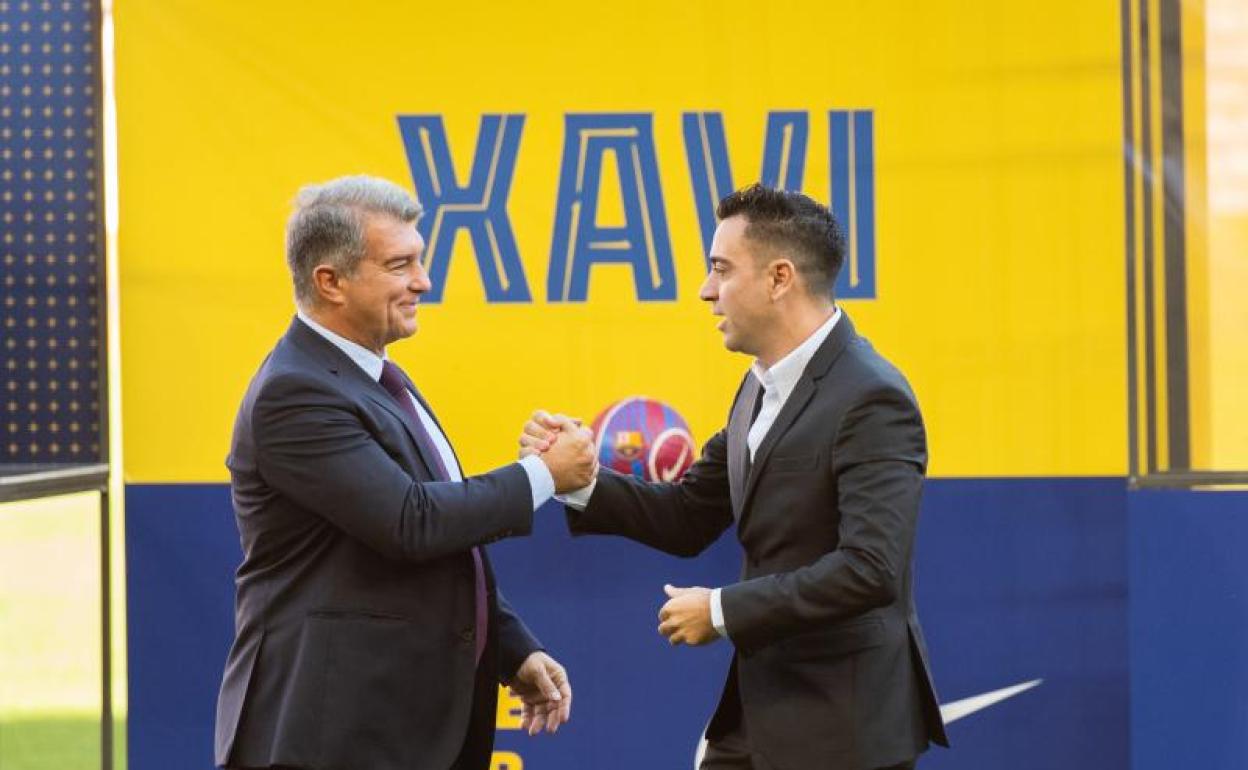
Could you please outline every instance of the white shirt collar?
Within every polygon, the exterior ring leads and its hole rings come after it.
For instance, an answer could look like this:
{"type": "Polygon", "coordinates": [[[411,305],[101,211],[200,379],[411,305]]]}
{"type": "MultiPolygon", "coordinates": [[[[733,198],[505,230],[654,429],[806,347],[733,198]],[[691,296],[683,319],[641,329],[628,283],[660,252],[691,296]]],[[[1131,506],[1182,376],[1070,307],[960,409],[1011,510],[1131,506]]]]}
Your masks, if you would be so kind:
{"type": "Polygon", "coordinates": [[[832,316],[819,327],[802,343],[769,368],[764,367],[757,359],[752,366],[751,371],[769,393],[774,393],[782,402],[786,401],[810,361],[843,315],[838,306],[832,316]]]}
{"type": "Polygon", "coordinates": [[[374,381],[379,381],[384,367],[385,355],[379,356],[369,349],[330,330],[311,319],[311,318],[300,309],[296,312],[298,318],[316,332],[340,349],[374,381]]]}

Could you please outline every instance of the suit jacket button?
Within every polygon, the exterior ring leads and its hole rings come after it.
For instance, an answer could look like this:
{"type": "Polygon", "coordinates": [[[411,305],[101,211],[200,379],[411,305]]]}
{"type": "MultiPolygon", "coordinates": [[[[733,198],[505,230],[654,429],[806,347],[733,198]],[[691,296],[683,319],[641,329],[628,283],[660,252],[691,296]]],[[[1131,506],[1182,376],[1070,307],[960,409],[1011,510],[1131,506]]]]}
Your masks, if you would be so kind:
{"type": "Polygon", "coordinates": [[[470,628],[459,631],[459,636],[462,641],[466,643],[472,643],[475,639],[475,634],[474,629],[470,628]]]}

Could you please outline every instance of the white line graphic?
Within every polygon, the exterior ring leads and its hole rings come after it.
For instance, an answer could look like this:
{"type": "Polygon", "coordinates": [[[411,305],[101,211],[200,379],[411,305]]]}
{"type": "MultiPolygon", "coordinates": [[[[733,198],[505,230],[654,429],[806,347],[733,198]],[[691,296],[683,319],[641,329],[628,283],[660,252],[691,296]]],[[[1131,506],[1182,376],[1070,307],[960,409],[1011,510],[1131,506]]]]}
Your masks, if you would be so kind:
{"type": "MultiPolygon", "coordinates": [[[[940,707],[942,718],[946,725],[1033,688],[1043,683],[1043,678],[1030,681],[951,702],[940,707]]],[[[695,752],[694,769],[699,768],[706,749],[705,730],[695,752]]]]}
{"type": "Polygon", "coordinates": [[[1036,679],[1027,682],[958,700],[941,706],[940,710],[944,722],[948,724],[1021,693],[1040,685],[1044,679],[1036,679]]]}

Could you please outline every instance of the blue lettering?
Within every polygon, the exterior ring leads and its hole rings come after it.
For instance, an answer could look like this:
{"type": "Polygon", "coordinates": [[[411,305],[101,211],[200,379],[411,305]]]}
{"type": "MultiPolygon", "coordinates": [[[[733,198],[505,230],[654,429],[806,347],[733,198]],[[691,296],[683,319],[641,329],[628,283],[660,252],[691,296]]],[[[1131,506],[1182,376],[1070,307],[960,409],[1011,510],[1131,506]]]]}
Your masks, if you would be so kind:
{"type": "MultiPolygon", "coordinates": [[[[718,112],[690,112],[683,115],[683,131],[696,211],[702,238],[704,255],[708,255],[717,222],[715,212],[719,201],[735,189],[730,164],[722,115],[718,112]]],[[[803,183],[809,125],[807,112],[775,112],[768,113],[760,181],[767,186],[789,190],[800,190],[803,183]]]]}
{"type": "Polygon", "coordinates": [[[831,174],[831,207],[846,234],[846,259],[836,283],[835,294],[839,299],[874,299],[876,295],[875,264],[875,215],[873,131],[873,114],[870,110],[847,111],[829,111],[831,174]]]}
{"type": "Polygon", "coordinates": [[[600,263],[622,263],[632,265],[637,298],[641,301],[676,300],[676,281],[653,135],[652,115],[640,114],[569,114],[565,116],[565,138],[556,205],[547,292],[549,302],[583,302],[587,299],[590,266],[600,263]],[[624,211],[624,225],[608,227],[597,224],[604,155],[612,152],[619,171],[620,193],[624,211]]]}
{"type": "Polygon", "coordinates": [[[475,156],[467,185],[458,185],[441,115],[400,115],[398,121],[417,195],[427,211],[417,227],[426,241],[425,263],[433,286],[424,301],[441,302],[457,230],[466,229],[470,235],[488,302],[530,302],[531,297],[506,207],[524,121],[524,114],[506,115],[484,115],[481,120],[475,156]]]}

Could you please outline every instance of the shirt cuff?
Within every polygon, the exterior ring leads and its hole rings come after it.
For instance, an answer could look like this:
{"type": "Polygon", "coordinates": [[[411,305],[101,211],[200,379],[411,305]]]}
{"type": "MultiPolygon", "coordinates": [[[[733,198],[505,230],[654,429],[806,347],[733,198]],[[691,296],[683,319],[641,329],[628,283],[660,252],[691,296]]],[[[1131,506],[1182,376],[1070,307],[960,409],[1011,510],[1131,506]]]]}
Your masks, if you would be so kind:
{"type": "Polygon", "coordinates": [[[722,589],[716,588],[711,590],[710,599],[710,605],[712,625],[718,634],[727,639],[728,635],[723,614],[721,596],[722,589]]]}
{"type": "Polygon", "coordinates": [[[597,483],[596,476],[588,485],[579,489],[563,494],[553,495],[557,501],[575,509],[582,511],[586,509],[597,483]]]}
{"type": "Polygon", "coordinates": [[[522,458],[519,462],[527,474],[532,494],[533,507],[535,511],[553,496],[555,491],[555,484],[552,475],[544,462],[536,455],[530,455],[522,458]]]}

